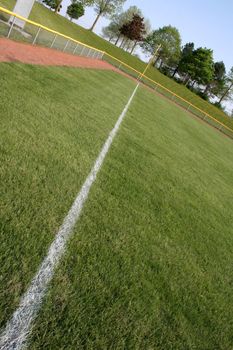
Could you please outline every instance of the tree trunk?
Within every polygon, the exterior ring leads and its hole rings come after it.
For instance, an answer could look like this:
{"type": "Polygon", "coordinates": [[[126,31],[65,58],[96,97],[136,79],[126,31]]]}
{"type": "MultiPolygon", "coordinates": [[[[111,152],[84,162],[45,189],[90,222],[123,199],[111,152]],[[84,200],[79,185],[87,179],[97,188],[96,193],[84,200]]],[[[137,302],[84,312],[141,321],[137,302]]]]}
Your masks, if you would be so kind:
{"type": "Polygon", "coordinates": [[[122,49],[125,49],[126,44],[127,46],[128,40],[127,38],[126,38],[122,46],[122,49]]]}
{"type": "Polygon", "coordinates": [[[119,34],[115,43],[116,47],[120,39],[121,35],[122,34],[119,34]]]}
{"type": "Polygon", "coordinates": [[[196,82],[195,80],[194,80],[191,86],[191,87],[195,87],[194,86],[196,82]]]}
{"type": "Polygon", "coordinates": [[[99,13],[96,18],[93,24],[90,29],[90,31],[94,31],[93,30],[96,24],[101,16],[101,13],[99,13]]]}
{"type": "Polygon", "coordinates": [[[133,46],[131,50],[130,54],[133,54],[133,50],[134,51],[136,47],[138,42],[136,41],[133,46]]]}
{"type": "Polygon", "coordinates": [[[59,12],[62,1],[63,0],[60,0],[57,5],[55,9],[55,13],[57,14],[59,12]]]}
{"type": "Polygon", "coordinates": [[[190,78],[188,74],[186,74],[185,79],[184,77],[183,83],[186,87],[188,83],[190,79],[190,78]]]}
{"type": "Polygon", "coordinates": [[[154,62],[154,66],[156,69],[156,65],[160,58],[160,55],[158,55],[155,60],[154,62]]]}
{"type": "Polygon", "coordinates": [[[129,39],[127,42],[128,44],[126,50],[127,51],[129,51],[131,42],[130,41],[129,39]]]}
{"type": "Polygon", "coordinates": [[[233,86],[233,83],[231,84],[230,85],[221,97],[218,102],[218,104],[222,104],[221,103],[227,95],[230,90],[233,86]]]}
{"type": "Polygon", "coordinates": [[[178,66],[177,66],[174,71],[172,75],[172,79],[178,71],[178,66]]]}
{"type": "Polygon", "coordinates": [[[121,43],[120,48],[123,48],[124,44],[125,44],[125,40],[127,39],[123,38],[121,43]]]}
{"type": "Polygon", "coordinates": [[[205,90],[204,89],[204,94],[207,95],[209,91],[210,87],[210,84],[207,84],[205,90]]]}

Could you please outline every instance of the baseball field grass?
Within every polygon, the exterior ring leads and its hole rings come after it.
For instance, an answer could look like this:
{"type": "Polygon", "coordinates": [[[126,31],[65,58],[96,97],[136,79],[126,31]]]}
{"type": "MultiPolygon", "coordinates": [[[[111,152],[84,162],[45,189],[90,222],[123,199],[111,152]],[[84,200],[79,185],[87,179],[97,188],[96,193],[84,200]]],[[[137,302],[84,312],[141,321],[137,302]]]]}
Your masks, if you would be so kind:
{"type": "MultiPolygon", "coordinates": [[[[223,349],[231,349],[233,343],[232,332],[233,297],[232,293],[233,229],[232,225],[233,201],[233,145],[231,140],[168,101],[141,86],[137,93],[93,187],[65,254],[56,272],[31,334],[29,342],[29,349],[170,349],[223,349]]],[[[20,297],[29,285],[48,248],[99,152],[102,145],[133,91],[136,83],[114,72],[79,69],[31,66],[19,64],[0,64],[1,82],[1,178],[2,187],[0,255],[1,273],[0,313],[2,327],[17,307],[20,297]]]]}
{"type": "Polygon", "coordinates": [[[1,90],[0,108],[1,112],[0,130],[1,182],[1,204],[0,263],[1,267],[0,282],[0,326],[4,324],[17,305],[20,297],[29,284],[65,216],[104,142],[125,104],[125,100],[131,92],[134,83],[122,77],[110,72],[80,69],[50,68],[17,64],[5,64],[0,64],[1,90]],[[119,91],[112,96],[113,89],[119,91]]]}
{"type": "MultiPolygon", "coordinates": [[[[137,57],[127,52],[104,39],[98,35],[82,27],[75,23],[71,23],[68,19],[58,14],[56,14],[44,6],[36,2],[35,3],[32,12],[29,18],[36,22],[44,25],[52,29],[69,36],[84,43],[95,47],[106,52],[141,72],[143,72],[147,64],[137,57]]],[[[216,107],[202,99],[183,85],[177,83],[173,80],[159,72],[158,70],[152,67],[147,71],[147,76],[188,101],[212,116],[232,129],[233,129],[233,123],[232,118],[227,117],[225,113],[216,107]]],[[[53,40],[53,35],[43,31],[40,34],[40,39],[43,45],[50,46],[53,40]]],[[[0,0],[0,5],[10,10],[14,9],[15,0],[0,0]]],[[[13,32],[11,37],[16,40],[32,41],[31,37],[27,38],[23,37],[18,31],[13,32]]],[[[37,28],[31,25],[26,25],[25,30],[34,37],[37,31],[37,28]]],[[[63,49],[66,43],[65,39],[59,38],[61,39],[56,40],[56,48],[63,49]]],[[[0,36],[6,36],[8,28],[0,22],[0,36]]],[[[113,63],[112,59],[105,57],[109,62],[113,63]]],[[[134,72],[126,69],[127,72],[134,72]]],[[[0,17],[4,16],[1,12],[0,17]]]]}

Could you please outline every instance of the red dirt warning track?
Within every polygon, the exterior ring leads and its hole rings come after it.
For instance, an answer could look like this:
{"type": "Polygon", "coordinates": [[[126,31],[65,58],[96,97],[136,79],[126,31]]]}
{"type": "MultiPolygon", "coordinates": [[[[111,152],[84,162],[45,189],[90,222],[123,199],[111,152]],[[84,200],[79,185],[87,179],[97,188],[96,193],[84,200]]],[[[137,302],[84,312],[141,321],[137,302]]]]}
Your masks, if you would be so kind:
{"type": "Polygon", "coordinates": [[[77,56],[59,51],[54,49],[46,48],[18,42],[13,41],[5,38],[0,38],[0,62],[20,62],[30,64],[61,66],[83,67],[88,68],[93,68],[109,70],[116,70],[113,66],[104,61],[98,59],[94,59],[85,57],[77,56]]]}

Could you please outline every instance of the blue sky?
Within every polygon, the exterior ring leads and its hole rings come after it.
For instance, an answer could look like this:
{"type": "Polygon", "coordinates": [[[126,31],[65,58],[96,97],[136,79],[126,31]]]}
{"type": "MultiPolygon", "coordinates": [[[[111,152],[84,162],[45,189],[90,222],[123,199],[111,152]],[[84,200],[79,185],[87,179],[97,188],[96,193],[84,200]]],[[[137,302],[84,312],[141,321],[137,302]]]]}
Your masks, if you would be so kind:
{"type": "MultiPolygon", "coordinates": [[[[233,65],[233,28],[232,24],[233,16],[233,0],[167,0],[163,1],[139,0],[128,0],[125,4],[125,9],[132,5],[138,6],[142,11],[145,17],[149,18],[153,29],[166,25],[171,25],[177,27],[181,35],[183,45],[187,42],[194,42],[196,47],[205,47],[213,49],[215,62],[223,60],[228,71],[233,65]]],[[[83,26],[89,28],[96,15],[92,9],[87,7],[85,15],[77,22],[83,26]]],[[[102,17],[96,27],[96,32],[101,34],[101,28],[107,24],[109,21],[102,17]]],[[[64,12],[71,0],[63,0],[63,10],[64,12]]]]}

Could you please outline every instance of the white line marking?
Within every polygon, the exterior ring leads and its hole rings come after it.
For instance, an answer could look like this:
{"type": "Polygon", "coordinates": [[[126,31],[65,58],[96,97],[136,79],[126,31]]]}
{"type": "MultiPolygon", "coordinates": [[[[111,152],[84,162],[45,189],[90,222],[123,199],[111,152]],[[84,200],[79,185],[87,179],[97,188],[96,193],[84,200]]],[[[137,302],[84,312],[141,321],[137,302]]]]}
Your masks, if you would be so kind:
{"type": "Polygon", "coordinates": [[[12,317],[8,322],[5,329],[1,334],[0,339],[0,350],[19,350],[26,347],[26,341],[31,329],[36,316],[41,306],[44,297],[55,270],[60,260],[63,255],[68,241],[72,233],[74,227],[81,214],[84,204],[87,199],[91,187],[94,182],[115,137],[140,84],[138,83],[124,109],[117,121],[114,127],[110,133],[96,160],[94,165],[84,183],[65,219],[48,251],[47,255],[43,261],[38,271],[34,277],[29,288],[23,296],[17,309],[14,313],[12,317]]]}

